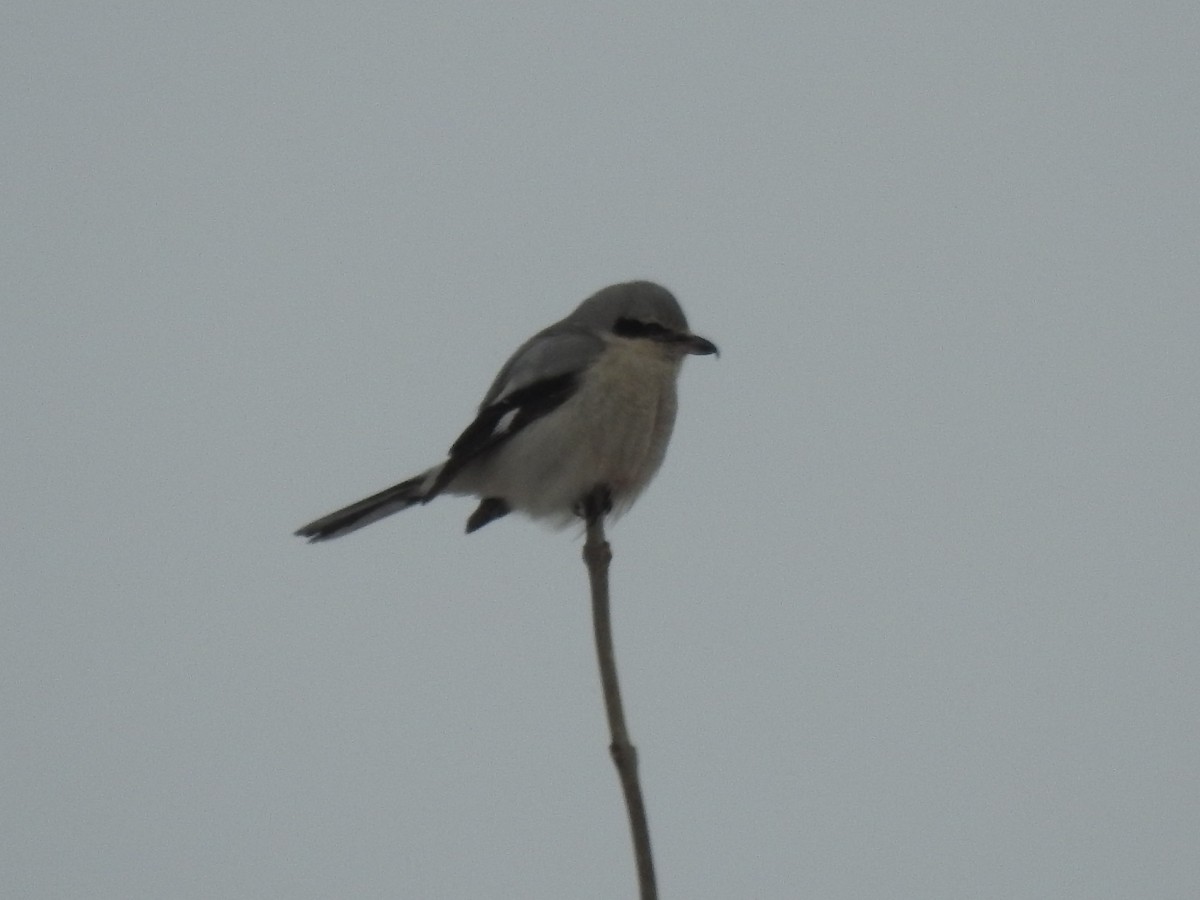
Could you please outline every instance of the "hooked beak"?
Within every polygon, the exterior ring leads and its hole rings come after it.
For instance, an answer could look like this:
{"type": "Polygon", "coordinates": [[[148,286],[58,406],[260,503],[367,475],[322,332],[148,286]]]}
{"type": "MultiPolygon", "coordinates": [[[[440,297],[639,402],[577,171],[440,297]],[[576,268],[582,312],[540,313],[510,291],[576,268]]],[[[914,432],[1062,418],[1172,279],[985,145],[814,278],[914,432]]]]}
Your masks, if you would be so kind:
{"type": "Polygon", "coordinates": [[[697,355],[715,355],[719,357],[719,350],[715,344],[705,338],[692,334],[680,335],[678,339],[685,349],[688,354],[697,355]]]}

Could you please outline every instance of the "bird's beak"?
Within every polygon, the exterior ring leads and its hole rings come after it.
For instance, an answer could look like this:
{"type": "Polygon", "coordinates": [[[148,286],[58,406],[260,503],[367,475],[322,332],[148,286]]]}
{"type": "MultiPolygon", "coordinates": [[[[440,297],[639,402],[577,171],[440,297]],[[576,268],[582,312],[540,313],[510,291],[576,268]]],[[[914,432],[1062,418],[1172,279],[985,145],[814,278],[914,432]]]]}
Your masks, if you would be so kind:
{"type": "Polygon", "coordinates": [[[699,355],[714,355],[719,356],[719,351],[716,345],[710,341],[697,335],[691,334],[679,335],[679,339],[688,354],[699,355]]]}

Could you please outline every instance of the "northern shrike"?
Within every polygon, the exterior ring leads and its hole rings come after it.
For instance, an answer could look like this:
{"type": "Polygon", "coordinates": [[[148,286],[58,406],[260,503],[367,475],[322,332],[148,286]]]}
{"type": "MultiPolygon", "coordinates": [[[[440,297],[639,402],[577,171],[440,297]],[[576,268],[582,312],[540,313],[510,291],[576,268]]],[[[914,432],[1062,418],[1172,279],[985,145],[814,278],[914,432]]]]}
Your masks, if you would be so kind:
{"type": "Polygon", "coordinates": [[[626,510],[650,481],[663,460],[676,415],[676,383],[684,356],[717,354],[715,344],[690,332],[681,306],[670,292],[655,283],[636,281],[606,287],[579,305],[571,314],[528,339],[502,367],[480,405],[478,415],[451,447],[447,460],[407,480],[303,526],[295,534],[315,542],[337,537],[443,493],[478,496],[481,502],[467,522],[468,534],[514,510],[561,527],[589,510],[588,504],[597,502],[616,515],[626,510]]]}

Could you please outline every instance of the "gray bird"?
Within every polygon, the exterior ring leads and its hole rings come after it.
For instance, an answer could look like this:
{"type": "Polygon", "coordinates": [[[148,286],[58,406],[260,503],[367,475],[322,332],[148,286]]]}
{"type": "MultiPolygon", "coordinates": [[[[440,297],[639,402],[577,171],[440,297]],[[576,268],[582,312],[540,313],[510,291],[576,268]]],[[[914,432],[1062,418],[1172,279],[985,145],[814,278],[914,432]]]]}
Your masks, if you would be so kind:
{"type": "Polygon", "coordinates": [[[607,286],[580,304],[571,314],[528,339],[504,364],[483,399],[476,417],[453,445],[445,461],[409,479],[303,526],[295,534],[315,542],[341,536],[413,505],[427,503],[442,493],[476,496],[482,501],[466,522],[468,534],[514,510],[561,528],[578,516],[625,512],[661,467],[676,415],[676,383],[684,356],[717,354],[715,344],[691,332],[679,303],[667,289],[645,280],[607,286]]]}

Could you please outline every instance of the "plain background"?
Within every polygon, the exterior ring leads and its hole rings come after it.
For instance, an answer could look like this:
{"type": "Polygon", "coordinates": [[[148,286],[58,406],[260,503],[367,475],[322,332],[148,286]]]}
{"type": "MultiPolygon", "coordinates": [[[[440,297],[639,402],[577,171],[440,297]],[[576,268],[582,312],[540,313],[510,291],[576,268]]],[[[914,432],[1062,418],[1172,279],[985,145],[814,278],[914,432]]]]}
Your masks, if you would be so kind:
{"type": "Polygon", "coordinates": [[[679,425],[664,471],[633,512],[613,528],[616,643],[633,735],[639,747],[664,898],[1196,898],[1200,888],[1200,8],[1194,3],[618,3],[79,3],[9,2],[0,18],[3,329],[0,693],[0,883],[9,898],[619,898],[635,891],[624,812],[607,752],[578,537],[511,518],[466,538],[467,501],[445,500],[317,548],[289,536],[297,525],[435,463],[467,422],[496,368],[519,342],[603,285],[639,276],[663,281],[724,355],[684,367],[679,425]]]}

